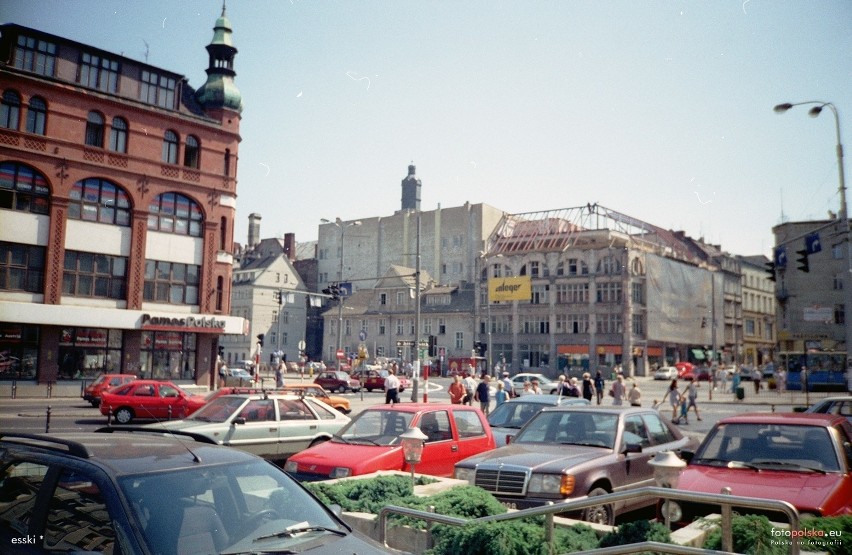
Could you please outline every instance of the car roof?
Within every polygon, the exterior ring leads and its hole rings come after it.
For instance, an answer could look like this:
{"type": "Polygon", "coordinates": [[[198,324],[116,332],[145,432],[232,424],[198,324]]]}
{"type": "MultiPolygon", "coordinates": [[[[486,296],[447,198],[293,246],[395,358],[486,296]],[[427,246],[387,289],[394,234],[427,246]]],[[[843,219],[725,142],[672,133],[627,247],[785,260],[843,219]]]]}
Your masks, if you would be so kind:
{"type": "Polygon", "coordinates": [[[777,424],[800,425],[829,427],[848,421],[845,416],[817,413],[794,413],[750,413],[731,416],[720,420],[719,424],[743,423],[764,424],[777,424]]]}
{"type": "Polygon", "coordinates": [[[575,397],[560,396],[553,394],[543,394],[541,395],[523,395],[519,397],[515,397],[506,401],[508,403],[525,403],[534,404],[555,405],[559,402],[569,401],[573,399],[579,399],[575,397]]]}
{"type": "Polygon", "coordinates": [[[633,414],[656,413],[658,412],[651,408],[634,407],[626,406],[615,406],[561,405],[560,406],[546,407],[541,412],[580,412],[597,413],[620,414],[633,414]]]}
{"type": "Polygon", "coordinates": [[[433,403],[403,403],[390,405],[382,404],[365,408],[364,412],[368,411],[385,410],[389,411],[415,413],[426,410],[471,410],[476,411],[480,410],[474,407],[447,403],[433,403]]]}
{"type": "Polygon", "coordinates": [[[173,470],[210,464],[249,462],[257,459],[248,453],[207,443],[197,442],[191,438],[173,434],[169,431],[128,431],[114,430],[112,434],[95,432],[52,434],[31,434],[5,433],[0,436],[0,444],[12,452],[26,447],[42,453],[62,454],[95,463],[110,470],[115,475],[126,475],[164,470],[173,470]]]}
{"type": "Polygon", "coordinates": [[[837,396],[832,396],[826,397],[822,399],[815,404],[826,402],[845,401],[852,401],[852,395],[839,395],[837,396]]]}

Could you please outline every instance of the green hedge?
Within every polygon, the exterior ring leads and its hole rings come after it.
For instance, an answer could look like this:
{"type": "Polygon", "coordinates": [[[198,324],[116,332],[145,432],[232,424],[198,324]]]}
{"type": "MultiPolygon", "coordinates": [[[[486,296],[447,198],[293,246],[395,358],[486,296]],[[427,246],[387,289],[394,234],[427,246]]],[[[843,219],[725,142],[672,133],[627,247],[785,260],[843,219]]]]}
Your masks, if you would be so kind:
{"type": "MultiPolygon", "coordinates": [[[[747,515],[734,515],[732,521],[733,551],[749,555],[783,555],[789,552],[790,537],[785,534],[785,529],[773,527],[770,521],[765,516],[747,515]]],[[[800,520],[800,529],[812,535],[799,539],[800,550],[807,551],[827,552],[833,555],[846,555],[850,552],[849,543],[852,536],[852,516],[842,516],[838,517],[823,517],[800,520]]],[[[721,531],[717,529],[709,534],[704,544],[704,548],[721,550],[721,531]]]]}

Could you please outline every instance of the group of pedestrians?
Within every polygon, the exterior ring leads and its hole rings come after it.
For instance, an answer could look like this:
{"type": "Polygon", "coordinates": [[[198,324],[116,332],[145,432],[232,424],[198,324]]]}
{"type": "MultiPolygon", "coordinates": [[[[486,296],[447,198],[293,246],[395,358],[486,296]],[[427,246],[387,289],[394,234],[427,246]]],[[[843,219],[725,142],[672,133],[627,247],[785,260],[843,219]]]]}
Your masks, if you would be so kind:
{"type": "Polygon", "coordinates": [[[689,408],[693,409],[697,420],[702,421],[697,404],[697,391],[698,385],[694,378],[689,378],[688,383],[682,392],[678,387],[677,379],[673,379],[671,383],[667,394],[669,402],[672,408],[672,423],[679,424],[682,419],[684,424],[689,424],[688,418],[689,408]]]}

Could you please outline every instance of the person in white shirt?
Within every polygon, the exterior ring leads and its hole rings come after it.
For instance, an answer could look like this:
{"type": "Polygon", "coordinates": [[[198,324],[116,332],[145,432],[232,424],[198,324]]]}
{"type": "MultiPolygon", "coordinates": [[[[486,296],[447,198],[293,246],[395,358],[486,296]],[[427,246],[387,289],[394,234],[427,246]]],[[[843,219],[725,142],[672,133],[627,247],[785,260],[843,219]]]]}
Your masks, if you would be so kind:
{"type": "Polygon", "coordinates": [[[389,371],[388,375],[385,379],[385,388],[386,396],[385,403],[388,404],[400,403],[398,393],[400,382],[395,373],[395,371],[392,367],[389,371]]]}
{"type": "Polygon", "coordinates": [[[509,376],[509,372],[504,371],[502,375],[502,381],[504,385],[504,390],[509,398],[514,397],[515,395],[513,389],[513,384],[509,376]]]}
{"type": "Polygon", "coordinates": [[[466,376],[463,381],[463,385],[465,389],[465,396],[462,404],[472,405],[473,400],[475,391],[477,386],[477,383],[470,371],[466,376]]]}

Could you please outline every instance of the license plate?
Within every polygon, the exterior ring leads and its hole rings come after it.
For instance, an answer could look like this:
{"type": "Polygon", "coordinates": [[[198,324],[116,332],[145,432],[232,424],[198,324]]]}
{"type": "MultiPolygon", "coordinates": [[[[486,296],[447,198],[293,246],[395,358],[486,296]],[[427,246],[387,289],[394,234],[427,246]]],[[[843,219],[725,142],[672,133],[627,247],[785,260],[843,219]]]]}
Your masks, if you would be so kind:
{"type": "Polygon", "coordinates": [[[509,502],[501,501],[502,505],[508,509],[517,510],[517,507],[515,502],[509,502]]]}

